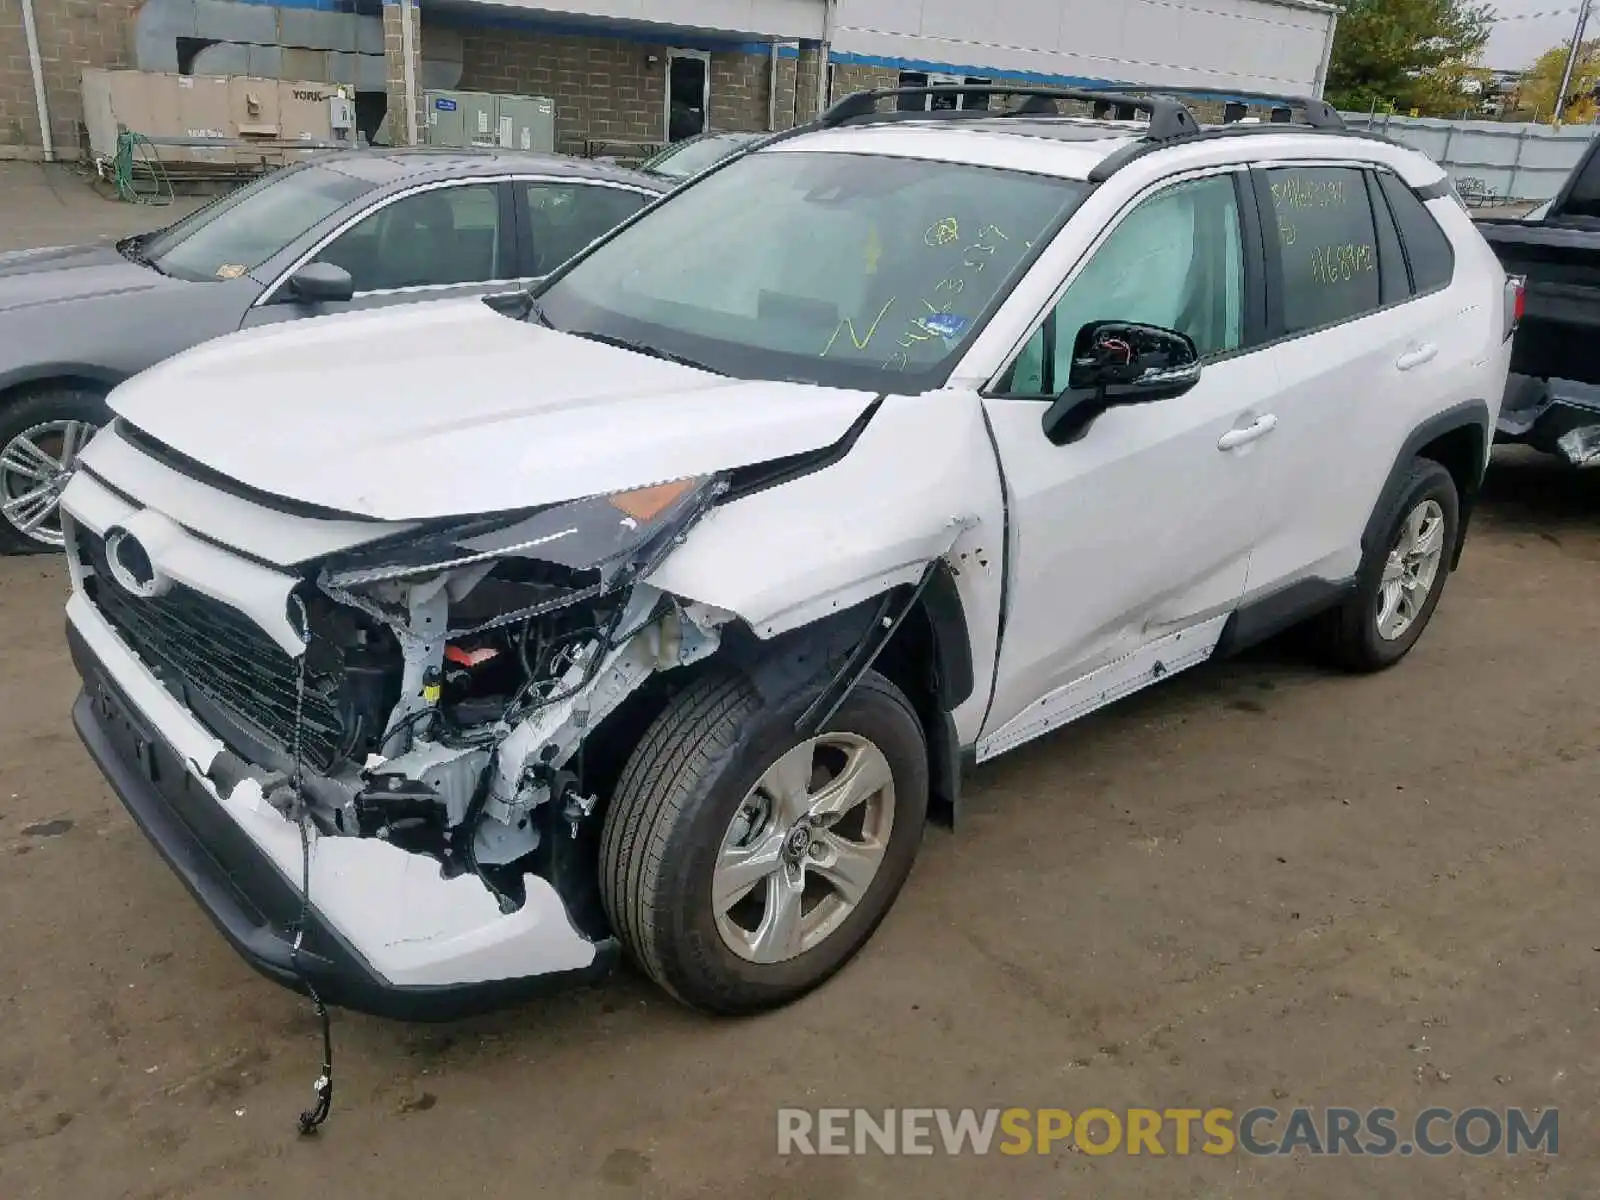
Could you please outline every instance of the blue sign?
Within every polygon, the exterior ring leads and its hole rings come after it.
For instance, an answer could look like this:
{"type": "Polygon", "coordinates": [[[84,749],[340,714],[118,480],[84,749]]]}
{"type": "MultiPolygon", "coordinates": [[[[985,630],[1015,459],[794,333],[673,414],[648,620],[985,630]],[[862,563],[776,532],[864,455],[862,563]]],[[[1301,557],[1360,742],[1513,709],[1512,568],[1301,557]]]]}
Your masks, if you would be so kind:
{"type": "Polygon", "coordinates": [[[445,98],[437,98],[435,101],[436,110],[449,112],[456,111],[458,107],[456,100],[445,98]]]}

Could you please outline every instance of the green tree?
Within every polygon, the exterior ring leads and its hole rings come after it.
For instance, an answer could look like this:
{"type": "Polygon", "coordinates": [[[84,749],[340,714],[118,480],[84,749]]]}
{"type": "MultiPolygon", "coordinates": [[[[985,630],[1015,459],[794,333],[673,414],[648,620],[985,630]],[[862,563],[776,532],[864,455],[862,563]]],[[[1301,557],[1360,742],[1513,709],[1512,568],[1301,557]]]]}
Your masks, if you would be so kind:
{"type": "Polygon", "coordinates": [[[1325,95],[1336,107],[1349,111],[1366,111],[1375,103],[1381,110],[1390,104],[1401,113],[1417,107],[1423,113],[1458,113],[1462,107],[1461,83],[1485,46],[1493,25],[1493,7],[1478,0],[1348,0],[1339,18],[1325,95]]]}
{"type": "MultiPolygon", "coordinates": [[[[1538,119],[1547,120],[1553,115],[1556,94],[1563,76],[1570,48],[1566,43],[1546,51],[1523,78],[1518,91],[1518,109],[1538,114],[1538,119]]],[[[1563,114],[1563,120],[1570,123],[1586,123],[1595,117],[1596,105],[1589,96],[1600,82],[1600,38],[1582,43],[1568,89],[1569,97],[1581,95],[1584,99],[1568,105],[1563,114]]]]}

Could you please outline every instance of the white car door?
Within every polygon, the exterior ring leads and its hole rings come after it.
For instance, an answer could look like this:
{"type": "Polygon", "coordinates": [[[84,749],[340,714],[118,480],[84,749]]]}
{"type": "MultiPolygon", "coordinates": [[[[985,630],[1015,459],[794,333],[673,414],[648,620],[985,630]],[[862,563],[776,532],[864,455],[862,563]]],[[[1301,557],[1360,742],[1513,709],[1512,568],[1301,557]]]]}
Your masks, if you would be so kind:
{"type": "Polygon", "coordinates": [[[1209,655],[1244,589],[1259,516],[1258,445],[1271,432],[1278,379],[1269,356],[1251,351],[1258,320],[1259,256],[1240,229],[1248,173],[1226,169],[1162,184],[1129,206],[1088,257],[985,403],[1007,484],[1010,528],[1007,605],[993,702],[978,747],[978,758],[988,758],[1209,655]],[[1040,419],[1065,378],[1076,332],[1090,320],[1141,321],[1187,333],[1204,356],[1200,382],[1182,397],[1106,411],[1080,440],[1058,447],[1045,438],[1040,419]]]}
{"type": "Polygon", "coordinates": [[[1426,416],[1447,407],[1446,395],[1465,384],[1460,370],[1482,353],[1465,342],[1482,333],[1449,289],[1449,242],[1440,231],[1428,259],[1419,233],[1416,254],[1421,286],[1414,291],[1394,223],[1376,176],[1359,165],[1295,164],[1270,165],[1255,172],[1268,249],[1270,350],[1282,378],[1277,429],[1260,454],[1266,503],[1248,586],[1251,601],[1311,580],[1336,585],[1353,576],[1360,561],[1360,536],[1405,439],[1426,416]]]}

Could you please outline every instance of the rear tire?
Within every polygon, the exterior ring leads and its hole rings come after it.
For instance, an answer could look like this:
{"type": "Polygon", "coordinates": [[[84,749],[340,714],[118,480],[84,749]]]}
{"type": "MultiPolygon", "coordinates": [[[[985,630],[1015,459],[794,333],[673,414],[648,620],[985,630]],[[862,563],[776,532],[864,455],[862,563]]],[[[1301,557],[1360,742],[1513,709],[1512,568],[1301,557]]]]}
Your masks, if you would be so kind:
{"type": "Polygon", "coordinates": [[[67,474],[79,450],[111,417],[103,397],[91,389],[65,384],[55,384],[0,399],[0,555],[59,552],[62,546],[58,500],[67,474]]]}
{"type": "Polygon", "coordinates": [[[1339,607],[1323,615],[1317,627],[1322,657],[1332,665],[1352,672],[1372,672],[1392,666],[1411,650],[1430,620],[1444,590],[1459,526],[1459,498],[1452,476],[1440,463],[1417,457],[1383,518],[1382,534],[1359,566],[1356,589],[1339,607]]]}
{"type": "Polygon", "coordinates": [[[686,1005],[717,1014],[744,1014],[782,1006],[819,986],[855,955],[882,921],[909,873],[920,844],[928,802],[929,770],[922,726],[909,701],[888,679],[868,671],[812,745],[795,733],[795,721],[816,693],[814,686],[778,704],[766,705],[749,681],[737,673],[708,676],[677,696],[646,732],[625,767],[604,822],[600,859],[601,891],[611,926],[631,955],[656,982],[686,1005]],[[801,779],[785,801],[775,778],[801,779]],[[825,813],[835,796],[842,817],[825,813]],[[861,812],[861,835],[849,831],[861,812]]]}

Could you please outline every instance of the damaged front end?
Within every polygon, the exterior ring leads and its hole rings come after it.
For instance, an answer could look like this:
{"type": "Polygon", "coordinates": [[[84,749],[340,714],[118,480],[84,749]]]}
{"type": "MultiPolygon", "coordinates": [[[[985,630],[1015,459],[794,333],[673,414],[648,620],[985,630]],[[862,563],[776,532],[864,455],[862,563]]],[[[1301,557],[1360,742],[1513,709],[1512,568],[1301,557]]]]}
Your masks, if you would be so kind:
{"type": "MultiPolygon", "coordinates": [[[[188,703],[229,745],[209,773],[223,795],[252,780],[266,803],[291,820],[307,819],[323,837],[376,838],[404,851],[438,860],[444,879],[475,875],[506,914],[523,904],[526,873],[552,874],[552,838],[575,838],[596,802],[583,777],[584,738],[650,676],[711,655],[729,614],[674,599],[642,581],[711,507],[726,486],[720,476],[685,480],[402,536],[318,562],[289,597],[289,623],[305,647],[294,659],[292,690],[238,687],[214,633],[198,637],[195,661],[177,664],[188,703]]],[[[117,576],[113,538],[92,570],[117,576]]]]}

